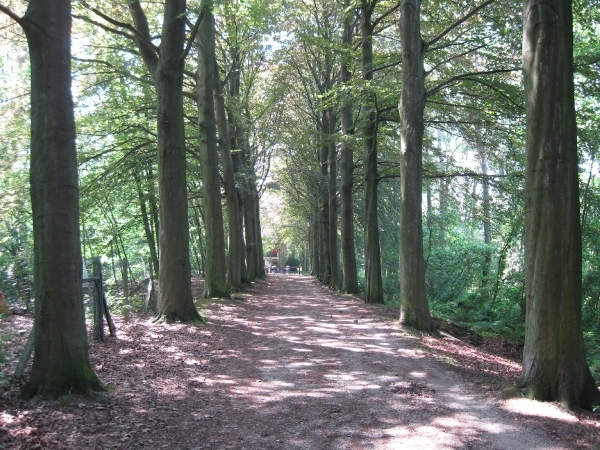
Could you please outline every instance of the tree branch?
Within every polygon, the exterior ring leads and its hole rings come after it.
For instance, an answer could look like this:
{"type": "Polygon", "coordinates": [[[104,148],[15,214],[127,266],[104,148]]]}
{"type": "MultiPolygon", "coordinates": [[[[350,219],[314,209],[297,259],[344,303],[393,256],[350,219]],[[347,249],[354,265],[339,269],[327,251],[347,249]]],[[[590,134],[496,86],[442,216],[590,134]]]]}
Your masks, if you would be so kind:
{"type": "MultiPolygon", "coordinates": [[[[108,16],[95,8],[91,8],[86,5],[90,10],[103,19],[113,25],[117,27],[126,29],[135,35],[135,37],[139,39],[144,42],[147,46],[151,48],[159,55],[159,48],[152,43],[148,38],[138,31],[135,27],[128,23],[118,21],[108,16]]],[[[105,28],[107,31],[116,32],[127,37],[131,39],[133,37],[127,33],[120,32],[111,28],[107,27],[105,28]]],[[[82,16],[76,16],[79,18],[85,20],[86,18],[82,16]]]]}
{"type": "Polygon", "coordinates": [[[364,5],[368,15],[371,16],[378,2],[378,0],[372,0],[369,2],[367,1],[366,0],[364,5]]]}
{"type": "MultiPolygon", "coordinates": [[[[75,61],[92,64],[97,64],[102,65],[108,67],[114,71],[109,73],[121,75],[129,79],[145,84],[153,86],[152,80],[145,79],[137,76],[128,71],[121,69],[117,68],[116,66],[109,62],[97,59],[92,59],[78,58],[73,56],[72,59],[75,61]]],[[[101,74],[101,72],[96,72],[97,74],[101,74]]]]}
{"type": "Polygon", "coordinates": [[[479,42],[475,39],[468,39],[463,41],[459,41],[459,39],[462,35],[466,34],[466,30],[465,33],[461,33],[457,38],[451,41],[441,45],[434,47],[430,47],[427,49],[427,53],[456,46],[463,47],[471,43],[475,43],[479,42]]]}
{"type": "Polygon", "coordinates": [[[447,59],[442,61],[431,68],[430,70],[425,72],[425,77],[426,77],[435,70],[439,67],[455,59],[468,54],[479,50],[480,49],[485,47],[485,45],[481,45],[476,47],[475,47],[457,55],[455,55],[447,59]]]}
{"type": "Polygon", "coordinates": [[[451,25],[445,30],[437,36],[432,39],[424,44],[424,48],[426,49],[442,39],[447,35],[453,30],[462,24],[470,18],[489,5],[496,0],[487,0],[487,1],[473,9],[466,15],[451,25]]]}
{"type": "Polygon", "coordinates": [[[600,56],[592,60],[591,61],[579,63],[574,65],[574,69],[578,69],[582,67],[590,66],[596,64],[600,62],[600,56]]]}
{"type": "Polygon", "coordinates": [[[372,22],[372,27],[373,29],[381,22],[386,18],[397,10],[400,6],[402,2],[400,1],[393,6],[380,16],[372,22]]]}
{"type": "Polygon", "coordinates": [[[3,12],[16,22],[18,24],[22,27],[24,26],[23,23],[23,19],[16,14],[9,8],[1,4],[0,5],[0,12],[3,12]]]}
{"type": "Polygon", "coordinates": [[[460,172],[444,173],[427,173],[424,170],[423,178],[430,179],[438,179],[455,178],[466,177],[473,178],[481,180],[487,180],[492,181],[497,179],[510,178],[524,178],[524,174],[507,174],[503,175],[497,174],[498,175],[484,174],[471,171],[460,172]]]}
{"type": "Polygon", "coordinates": [[[401,62],[403,61],[394,61],[394,62],[373,68],[366,73],[369,74],[373,74],[380,71],[393,67],[397,66],[403,63],[401,62]]]}
{"type": "Polygon", "coordinates": [[[500,69],[488,71],[476,72],[472,72],[459,75],[450,78],[440,83],[432,89],[426,93],[426,97],[429,98],[439,91],[447,86],[455,83],[464,79],[467,79],[479,75],[488,75],[500,73],[507,73],[519,71],[522,69],[520,68],[516,68],[512,69],[500,69]]]}
{"type": "Polygon", "coordinates": [[[77,15],[73,15],[73,18],[78,19],[83,21],[101,28],[109,33],[119,35],[135,42],[135,36],[125,32],[108,26],[94,20],[86,16],[77,15]]]}
{"type": "Polygon", "coordinates": [[[157,74],[160,55],[160,50],[151,43],[152,38],[150,32],[147,17],[141,5],[139,0],[129,0],[128,5],[129,11],[134,23],[134,28],[136,32],[136,36],[141,36],[135,40],[143,61],[155,82],[159,79],[157,74]]]}
{"type": "Polygon", "coordinates": [[[193,27],[187,44],[185,49],[180,58],[182,60],[184,60],[188,55],[191,50],[192,47],[201,22],[203,20],[204,16],[204,10],[205,12],[204,8],[200,13],[193,27]]]}

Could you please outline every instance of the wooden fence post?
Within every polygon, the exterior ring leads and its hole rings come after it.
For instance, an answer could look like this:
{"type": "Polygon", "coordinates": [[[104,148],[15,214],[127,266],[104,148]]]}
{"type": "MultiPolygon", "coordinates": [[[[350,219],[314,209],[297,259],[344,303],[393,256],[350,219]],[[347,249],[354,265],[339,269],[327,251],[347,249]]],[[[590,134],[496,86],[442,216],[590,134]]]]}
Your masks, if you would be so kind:
{"type": "Polygon", "coordinates": [[[104,341],[104,332],[103,309],[104,311],[103,298],[104,294],[103,287],[102,266],[99,258],[95,258],[93,261],[93,272],[94,282],[96,289],[96,295],[94,298],[94,326],[93,339],[100,341],[104,341]]]}

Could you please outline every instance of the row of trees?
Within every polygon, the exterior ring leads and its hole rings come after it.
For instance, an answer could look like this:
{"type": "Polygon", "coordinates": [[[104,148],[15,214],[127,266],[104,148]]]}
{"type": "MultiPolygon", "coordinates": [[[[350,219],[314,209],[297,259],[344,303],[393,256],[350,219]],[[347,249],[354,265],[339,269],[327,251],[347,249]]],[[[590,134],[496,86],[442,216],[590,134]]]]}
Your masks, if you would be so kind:
{"type": "MultiPolygon", "coordinates": [[[[257,168],[262,171],[264,143],[252,125],[253,84],[262,66],[244,65],[260,51],[258,37],[268,22],[256,11],[256,29],[239,26],[241,10],[231,3],[221,8],[218,40],[214,4],[206,0],[187,6],[185,0],[168,1],[163,5],[144,5],[134,0],[118,7],[109,2],[78,3],[73,14],[70,1],[55,0],[48,2],[29,2],[24,16],[4,4],[0,9],[25,32],[30,53],[31,75],[31,156],[30,168],[35,290],[35,356],[30,380],[23,390],[23,396],[55,397],[69,391],[87,393],[102,388],[89,363],[82,297],[82,243],[80,237],[80,215],[84,254],[106,255],[106,236],[100,233],[104,221],[113,229],[108,242],[112,251],[127,259],[133,247],[126,244],[124,230],[128,227],[146,240],[143,260],[152,276],[158,276],[159,295],[156,313],[168,321],[201,321],[191,291],[190,224],[194,226],[205,279],[204,297],[221,297],[264,274],[258,202],[257,168]],[[71,59],[75,62],[75,86],[79,95],[74,109],[71,91],[71,59]],[[79,156],[75,144],[75,111],[79,122],[79,156]],[[71,19],[75,16],[73,47],[79,49],[71,56],[71,19]],[[225,194],[227,225],[223,222],[221,184],[225,194]]],[[[27,215],[18,220],[27,228],[27,215]]]]}
{"type": "MultiPolygon", "coordinates": [[[[256,31],[239,29],[235,23],[239,12],[232,8],[223,10],[219,31],[228,34],[227,39],[216,39],[213,3],[181,4],[173,12],[171,3],[165,5],[165,10],[136,2],[115,9],[99,2],[94,5],[86,3],[77,16],[86,25],[82,29],[91,40],[95,55],[76,58],[87,98],[97,97],[103,100],[82,118],[84,139],[89,139],[84,150],[84,166],[87,173],[82,182],[84,189],[97,190],[106,196],[106,190],[98,187],[109,176],[137,197],[150,253],[152,272],[158,272],[160,289],[159,311],[170,319],[191,319],[190,259],[189,230],[191,221],[195,224],[198,247],[191,253],[196,254],[206,276],[204,297],[221,296],[264,274],[255,168],[260,165],[257,147],[261,143],[253,138],[252,118],[248,102],[253,90],[252,79],[257,74],[244,71],[245,60],[256,48],[256,31]],[[163,303],[176,298],[187,298],[188,312],[178,312],[163,303]],[[153,104],[157,104],[158,126],[152,127],[143,111],[153,111],[153,104]],[[224,227],[221,200],[221,175],[225,191],[227,224],[224,227]],[[158,145],[158,172],[154,169],[152,147],[158,145]],[[162,16],[159,47],[154,44],[156,30],[162,16]],[[115,102],[126,109],[124,115],[115,115],[115,102]],[[159,224],[156,218],[156,210],[161,211],[159,224]],[[108,131],[108,136],[98,139],[98,135],[108,131]],[[227,250],[224,232],[226,227],[228,235],[227,250]],[[195,63],[196,71],[185,68],[195,63]],[[109,142],[110,152],[101,145],[109,142]],[[140,116],[132,122],[131,113],[140,116]]],[[[90,215],[96,214],[98,209],[90,205],[90,215]]]]}
{"type": "MultiPolygon", "coordinates": [[[[80,179],[78,184],[72,114],[68,67],[50,65],[69,60],[70,1],[53,0],[46,3],[32,1],[22,18],[6,6],[1,9],[26,31],[31,55],[32,101],[31,175],[36,289],[36,362],[25,395],[55,396],[67,390],[86,392],[100,387],[88,364],[83,324],[81,307],[64,315],[65,301],[81,303],[81,256],[105,254],[141,263],[160,283],[158,313],[168,320],[200,320],[192,300],[190,278],[193,264],[206,275],[204,296],[221,296],[264,274],[259,206],[260,181],[269,181],[285,198],[285,225],[277,239],[286,240],[286,248],[310,255],[314,275],[333,288],[352,294],[363,292],[367,302],[378,303],[398,294],[402,323],[426,331],[433,329],[429,309],[475,310],[483,322],[515,310],[527,310],[524,372],[520,381],[534,398],[560,400],[570,407],[590,407],[600,400],[585,359],[581,330],[582,252],[579,218],[579,185],[575,126],[571,3],[561,0],[534,7],[526,0],[523,30],[510,5],[496,0],[473,4],[445,1],[422,5],[416,0],[323,0],[282,5],[275,1],[189,2],[174,0],[162,4],[81,2],[75,6],[74,72],[80,179]],[[526,105],[522,101],[519,36],[524,35],[526,105]],[[267,177],[272,151],[277,150],[275,176],[267,177]],[[38,89],[49,89],[68,103],[58,102],[38,89]],[[73,352],[53,352],[54,345],[73,346],[73,352]],[[56,136],[57,129],[66,130],[67,137],[56,136]],[[52,124],[58,116],[69,124],[52,124]],[[79,215],[83,242],[79,242],[79,215]]],[[[599,104],[589,98],[589,80],[596,80],[595,37],[579,31],[577,87],[581,104],[579,137],[592,164],[585,191],[583,231],[597,217],[595,203],[593,123],[599,104]]],[[[21,215],[4,239],[19,254],[26,252],[27,216],[21,215]]],[[[598,15],[584,14],[594,1],[576,4],[580,25],[587,21],[597,28],[598,15]]]]}
{"type": "MultiPolygon", "coordinates": [[[[573,25],[571,3],[563,0],[540,6],[525,1],[523,22],[506,20],[514,14],[510,5],[494,0],[478,3],[365,0],[361,1],[303,3],[288,12],[276,75],[287,88],[278,93],[286,106],[278,131],[282,148],[275,172],[275,185],[286,198],[286,212],[279,239],[311,257],[313,275],[332,288],[353,294],[361,293],[369,304],[398,299],[401,323],[425,331],[432,330],[430,303],[438,310],[467,310],[470,321],[486,322],[490,332],[509,308],[509,319],[525,325],[524,369],[520,381],[532,398],[560,400],[570,407],[590,407],[600,399],[586,360],[582,332],[582,266],[577,134],[573,77],[578,77],[580,89],[598,76],[588,69],[598,66],[597,50],[591,50],[589,33],[579,32],[577,72],[573,67],[573,30],[584,23],[598,28],[598,16],[588,17],[593,2],[574,4],[579,22],[573,25]],[[526,102],[522,104],[521,51],[524,71],[526,102]],[[459,148],[465,162],[456,161],[459,148]]],[[[581,112],[597,116],[598,102],[581,95],[581,112]]],[[[590,141],[579,133],[583,148],[590,141]]]]}

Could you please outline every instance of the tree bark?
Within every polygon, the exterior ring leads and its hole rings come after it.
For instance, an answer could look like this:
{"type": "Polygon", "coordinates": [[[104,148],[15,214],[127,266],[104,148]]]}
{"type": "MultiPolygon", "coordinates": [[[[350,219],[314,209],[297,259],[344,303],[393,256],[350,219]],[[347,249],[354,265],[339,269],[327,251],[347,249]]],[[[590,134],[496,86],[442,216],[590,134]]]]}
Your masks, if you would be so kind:
{"type": "Polygon", "coordinates": [[[159,265],[158,260],[158,254],[156,250],[156,243],[154,239],[154,234],[152,231],[151,223],[141,182],[141,180],[137,172],[134,172],[134,177],[136,184],[137,191],[140,204],[140,209],[146,238],[150,254],[150,263],[151,261],[150,270],[154,277],[158,274],[158,269],[159,265]]]}
{"type": "Polygon", "coordinates": [[[372,12],[372,5],[369,1],[363,0],[361,7],[362,20],[361,24],[362,44],[362,76],[367,85],[364,96],[365,120],[363,131],[363,146],[365,205],[365,303],[384,303],[382,278],[378,220],[378,174],[377,163],[378,159],[377,138],[378,127],[377,120],[377,112],[375,108],[375,98],[368,83],[373,79],[373,59],[372,38],[373,28],[371,20],[372,12]]]}
{"type": "MultiPolygon", "coordinates": [[[[150,164],[146,173],[146,179],[150,214],[152,218],[154,240],[155,240],[158,248],[160,248],[160,230],[159,215],[158,206],[156,198],[156,185],[154,181],[154,173],[150,164]]],[[[158,254],[157,253],[155,262],[156,264],[156,275],[158,275],[160,269],[159,264],[158,254]]]]}
{"type": "Polygon", "coordinates": [[[122,261],[122,269],[123,279],[122,277],[123,285],[123,317],[125,322],[129,324],[130,318],[129,288],[128,267],[128,261],[126,257],[122,261]]]}
{"type": "MultiPolygon", "coordinates": [[[[439,233],[438,242],[439,247],[442,251],[445,248],[446,244],[447,213],[448,209],[448,181],[442,177],[439,181],[439,225],[440,229],[439,233]]],[[[442,174],[446,171],[446,166],[443,154],[442,143],[442,137],[441,130],[437,129],[437,149],[438,153],[439,169],[442,174]]]]}
{"type": "Polygon", "coordinates": [[[329,124],[330,118],[328,110],[322,111],[321,128],[321,138],[319,155],[319,159],[321,171],[321,182],[319,183],[321,200],[321,222],[320,226],[321,230],[322,266],[319,280],[325,284],[329,284],[331,276],[331,260],[330,247],[329,198],[328,178],[329,154],[329,140],[330,136],[329,132],[330,128],[329,124]]]}
{"type": "Polygon", "coordinates": [[[313,201],[311,207],[312,250],[312,275],[318,278],[321,276],[321,263],[320,238],[319,202],[318,193],[318,188],[313,187],[309,188],[312,192],[313,201]]]}
{"type": "Polygon", "coordinates": [[[203,218],[201,219],[202,213],[201,215],[200,206],[194,202],[192,206],[194,223],[198,237],[198,242],[201,262],[200,266],[201,266],[200,274],[199,275],[204,278],[205,276],[206,256],[203,243],[203,229],[202,224],[203,218]]]}
{"type": "MultiPolygon", "coordinates": [[[[340,154],[340,172],[341,176],[340,199],[340,224],[342,259],[343,279],[342,292],[349,294],[358,294],[358,281],[356,263],[356,255],[354,239],[353,182],[354,167],[352,138],[354,133],[352,118],[352,104],[350,99],[343,99],[341,111],[342,139],[340,154]]],[[[349,13],[350,0],[346,0],[344,5],[346,12],[344,19],[343,43],[345,50],[350,51],[352,46],[352,27],[351,23],[352,17],[349,13]]],[[[341,83],[348,83],[351,78],[348,62],[349,56],[344,53],[342,57],[341,70],[341,83]]]]}
{"type": "MultiPolygon", "coordinates": [[[[238,205],[241,248],[240,256],[241,272],[241,280],[242,284],[258,276],[255,269],[256,263],[256,256],[250,263],[246,255],[246,226],[248,226],[253,233],[253,223],[247,223],[245,219],[246,215],[247,187],[247,177],[244,172],[247,148],[243,122],[241,118],[239,101],[241,81],[241,74],[238,48],[231,49],[232,57],[231,78],[229,88],[230,97],[235,106],[229,110],[228,119],[230,128],[233,132],[230,140],[232,157],[233,170],[235,178],[238,205]],[[249,263],[251,266],[251,276],[248,268],[249,263]]],[[[250,214],[249,218],[253,218],[250,214]]]]}
{"type": "Polygon", "coordinates": [[[250,157],[249,152],[250,145],[246,134],[244,128],[238,126],[238,142],[243,145],[243,149],[240,162],[244,180],[244,219],[246,230],[246,251],[248,266],[253,265],[254,273],[252,279],[266,277],[260,220],[260,207],[256,175],[253,162],[250,157]]]}
{"type": "Polygon", "coordinates": [[[225,242],[222,211],[220,181],[219,175],[214,102],[213,92],[215,79],[215,34],[211,0],[203,0],[201,5],[203,16],[196,38],[198,50],[198,60],[196,94],[197,98],[199,134],[199,147],[203,186],[203,200],[207,252],[204,298],[228,296],[226,277],[227,266],[225,252],[225,242]]]}
{"type": "Polygon", "coordinates": [[[26,13],[21,22],[28,40],[31,65],[31,157],[30,180],[34,237],[34,275],[35,289],[34,356],[30,379],[21,391],[22,397],[54,398],[67,393],[89,394],[103,389],[90,364],[87,341],[82,290],[82,263],[79,218],[79,198],[75,127],[71,89],[71,38],[71,4],[69,0],[30,0],[26,13]]]}
{"type": "Polygon", "coordinates": [[[157,307],[157,314],[168,322],[179,320],[184,322],[202,320],[194,305],[191,288],[191,269],[189,245],[186,158],[183,108],[183,85],[186,0],[173,0],[165,4],[160,50],[160,57],[147,43],[152,41],[146,16],[138,0],[131,0],[128,6],[137,31],[146,39],[138,39],[137,44],[142,58],[155,83],[157,98],[158,166],[158,178],[159,194],[158,198],[160,225],[158,232],[159,256],[159,295],[157,307]]]}
{"type": "MultiPolygon", "coordinates": [[[[247,267],[246,260],[246,251],[245,234],[244,225],[245,205],[245,201],[244,188],[240,186],[238,181],[236,191],[239,215],[239,226],[240,248],[240,253],[239,257],[241,269],[241,285],[247,284],[249,280],[247,267]]],[[[235,178],[239,178],[239,176],[235,178]]],[[[235,162],[234,165],[235,168],[235,162]]]]}
{"type": "Polygon", "coordinates": [[[160,224],[159,283],[158,314],[170,322],[177,320],[184,322],[202,320],[194,304],[191,288],[191,265],[190,261],[185,139],[183,105],[183,85],[185,30],[186,0],[172,0],[165,3],[161,45],[161,54],[158,62],[156,79],[158,131],[159,205],[160,224]]]}
{"type": "Polygon", "coordinates": [[[227,269],[227,282],[229,290],[237,290],[241,288],[241,274],[243,253],[242,248],[243,237],[242,232],[242,225],[234,173],[230,142],[229,130],[222,85],[215,60],[215,106],[217,126],[222,159],[223,173],[223,181],[227,205],[229,240],[229,249],[227,269]]]}
{"type": "Polygon", "coordinates": [[[483,272],[482,270],[483,280],[483,284],[487,286],[489,283],[489,279],[491,268],[492,251],[491,248],[492,241],[491,226],[491,209],[490,184],[487,177],[489,169],[489,164],[486,150],[481,148],[481,166],[483,178],[482,183],[482,196],[483,218],[483,233],[485,248],[484,253],[483,272]]]}
{"type": "MultiPolygon", "coordinates": [[[[339,255],[338,234],[338,217],[337,184],[338,165],[337,162],[337,150],[335,142],[329,142],[329,168],[328,191],[329,206],[328,210],[329,214],[329,243],[330,265],[330,279],[329,286],[337,291],[341,290],[341,272],[339,255]]],[[[330,126],[329,135],[332,137],[335,130],[335,123],[332,109],[329,110],[330,122],[330,126]]]]}
{"type": "Polygon", "coordinates": [[[263,248],[260,215],[260,208],[259,197],[256,182],[256,176],[253,165],[249,169],[251,177],[251,193],[253,197],[254,215],[254,224],[256,248],[255,256],[259,277],[263,278],[266,277],[264,263],[264,253],[263,248]]]}
{"type": "Polygon", "coordinates": [[[244,223],[246,258],[246,266],[249,280],[253,280],[259,277],[259,265],[257,256],[258,250],[256,240],[256,233],[254,228],[255,224],[253,201],[253,195],[251,191],[252,186],[246,170],[245,172],[243,181],[244,211],[244,223]]]}
{"type": "Polygon", "coordinates": [[[523,0],[524,35],[523,42],[523,57],[526,103],[526,115],[525,246],[526,278],[526,332],[522,372],[519,383],[525,387],[528,396],[540,400],[558,400],[569,409],[586,408],[600,404],[600,394],[591,375],[585,356],[581,322],[582,316],[582,251],[579,203],[578,163],[573,78],[572,4],[569,0],[550,0],[544,3],[523,0]]]}
{"type": "Polygon", "coordinates": [[[403,0],[401,6],[401,15],[399,26],[403,60],[402,67],[403,86],[399,106],[401,122],[401,145],[400,168],[401,198],[400,225],[400,323],[422,331],[432,331],[432,325],[426,291],[422,223],[422,153],[424,129],[424,111],[426,96],[424,85],[424,44],[420,30],[420,0],[403,0]]]}

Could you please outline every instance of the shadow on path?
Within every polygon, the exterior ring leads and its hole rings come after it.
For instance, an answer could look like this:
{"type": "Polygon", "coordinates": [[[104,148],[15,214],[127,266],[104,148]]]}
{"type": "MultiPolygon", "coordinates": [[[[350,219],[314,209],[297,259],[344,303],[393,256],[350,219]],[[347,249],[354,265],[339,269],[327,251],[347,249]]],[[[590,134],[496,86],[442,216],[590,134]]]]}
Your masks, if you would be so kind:
{"type": "Polygon", "coordinates": [[[217,313],[213,312],[208,329],[228,329],[212,368],[195,378],[200,383],[194,391],[205,399],[206,410],[197,412],[202,419],[193,430],[201,437],[196,448],[213,448],[358,449],[404,448],[408,449],[451,448],[543,449],[562,448],[534,431],[520,427],[517,416],[509,415],[471,389],[453,372],[411,348],[402,332],[391,324],[373,319],[369,311],[353,299],[332,294],[310,277],[274,275],[259,285],[245,301],[223,305],[217,313]],[[228,410],[221,407],[225,401],[229,406],[228,410]]]}
{"type": "Polygon", "coordinates": [[[575,419],[551,406],[524,400],[518,404],[535,408],[514,413],[507,410],[515,405],[487,398],[446,365],[436,362],[414,346],[414,340],[394,324],[373,318],[373,312],[354,299],[332,293],[310,277],[273,274],[233,300],[212,302],[203,312],[209,318],[208,325],[159,325],[141,317],[130,324],[118,323],[118,338],[90,346],[92,363],[102,381],[112,386],[110,405],[100,405],[87,400],[59,405],[17,403],[15,387],[0,416],[0,448],[171,449],[303,449],[308,450],[363,449],[553,449],[568,448],[533,425],[531,417],[558,425],[575,419]]]}

